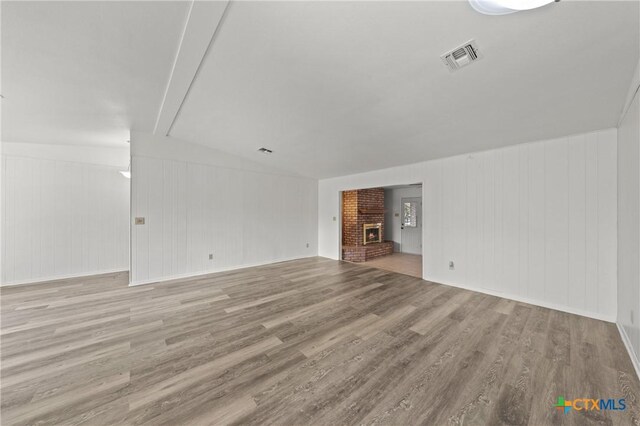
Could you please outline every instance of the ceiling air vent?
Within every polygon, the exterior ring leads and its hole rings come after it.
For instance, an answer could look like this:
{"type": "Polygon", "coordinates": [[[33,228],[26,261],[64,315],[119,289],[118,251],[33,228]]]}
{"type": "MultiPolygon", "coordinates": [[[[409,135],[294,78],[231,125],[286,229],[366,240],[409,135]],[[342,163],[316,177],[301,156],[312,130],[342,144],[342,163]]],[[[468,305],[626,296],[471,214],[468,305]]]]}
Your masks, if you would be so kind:
{"type": "Polygon", "coordinates": [[[482,56],[476,44],[475,40],[470,40],[462,45],[442,55],[441,58],[450,71],[454,71],[482,58],[482,56]]]}

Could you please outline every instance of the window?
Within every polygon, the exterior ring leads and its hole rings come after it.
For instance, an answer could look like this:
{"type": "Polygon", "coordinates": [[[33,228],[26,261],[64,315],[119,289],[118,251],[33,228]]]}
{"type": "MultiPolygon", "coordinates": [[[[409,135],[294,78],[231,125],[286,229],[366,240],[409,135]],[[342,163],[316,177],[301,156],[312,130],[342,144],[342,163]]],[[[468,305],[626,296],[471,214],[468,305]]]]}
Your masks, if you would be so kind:
{"type": "Polygon", "coordinates": [[[407,227],[417,227],[417,213],[418,203],[414,201],[409,201],[407,202],[403,202],[402,210],[403,210],[402,222],[402,226],[407,227]]]}

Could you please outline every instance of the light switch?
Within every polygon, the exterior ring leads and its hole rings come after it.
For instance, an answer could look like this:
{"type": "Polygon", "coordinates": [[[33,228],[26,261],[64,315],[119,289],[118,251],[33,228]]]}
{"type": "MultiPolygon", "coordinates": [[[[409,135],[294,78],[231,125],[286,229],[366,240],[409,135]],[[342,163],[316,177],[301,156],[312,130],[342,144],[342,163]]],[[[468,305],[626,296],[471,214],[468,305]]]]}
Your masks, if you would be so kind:
{"type": "Polygon", "coordinates": [[[143,217],[136,217],[135,220],[135,225],[144,225],[145,223],[145,218],[143,217]]]}

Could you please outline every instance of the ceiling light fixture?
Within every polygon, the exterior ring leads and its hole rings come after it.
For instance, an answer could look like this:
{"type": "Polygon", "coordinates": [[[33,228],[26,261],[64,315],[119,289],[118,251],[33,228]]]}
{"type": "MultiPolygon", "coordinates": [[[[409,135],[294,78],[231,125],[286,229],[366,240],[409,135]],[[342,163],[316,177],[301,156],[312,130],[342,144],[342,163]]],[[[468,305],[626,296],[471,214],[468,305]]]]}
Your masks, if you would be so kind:
{"type": "Polygon", "coordinates": [[[126,178],[129,179],[131,178],[131,173],[130,168],[131,164],[130,161],[127,170],[121,171],[119,171],[120,174],[126,178]]]}
{"type": "Polygon", "coordinates": [[[480,13],[488,15],[503,15],[513,13],[520,11],[529,10],[541,7],[553,2],[557,2],[560,0],[468,0],[473,9],[480,13]]]}
{"type": "Polygon", "coordinates": [[[272,154],[273,152],[272,150],[262,147],[263,148],[259,148],[258,151],[264,154],[272,154]]]}

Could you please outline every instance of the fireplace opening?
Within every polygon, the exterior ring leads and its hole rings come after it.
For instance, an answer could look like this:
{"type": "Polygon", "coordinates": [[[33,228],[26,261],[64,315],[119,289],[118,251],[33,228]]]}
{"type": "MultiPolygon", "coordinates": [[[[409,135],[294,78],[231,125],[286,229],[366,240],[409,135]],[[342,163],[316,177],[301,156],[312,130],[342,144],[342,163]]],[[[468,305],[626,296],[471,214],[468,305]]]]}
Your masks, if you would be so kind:
{"type": "Polygon", "coordinates": [[[382,234],[381,232],[382,226],[381,222],[376,224],[363,224],[363,243],[364,245],[372,243],[377,243],[382,242],[382,234]]]}

